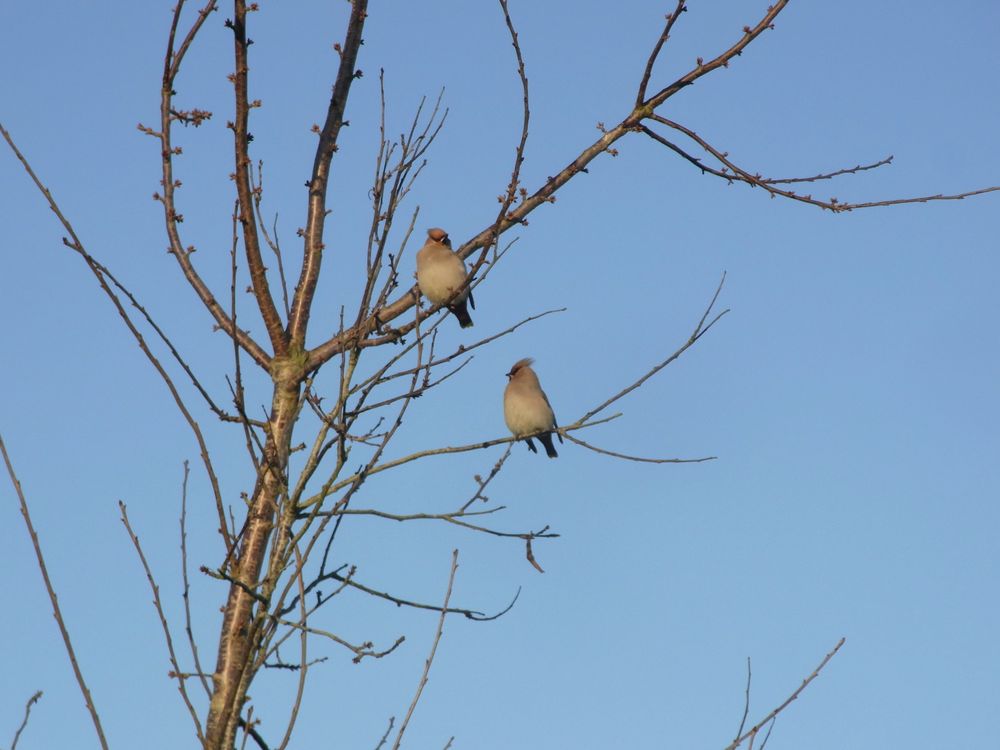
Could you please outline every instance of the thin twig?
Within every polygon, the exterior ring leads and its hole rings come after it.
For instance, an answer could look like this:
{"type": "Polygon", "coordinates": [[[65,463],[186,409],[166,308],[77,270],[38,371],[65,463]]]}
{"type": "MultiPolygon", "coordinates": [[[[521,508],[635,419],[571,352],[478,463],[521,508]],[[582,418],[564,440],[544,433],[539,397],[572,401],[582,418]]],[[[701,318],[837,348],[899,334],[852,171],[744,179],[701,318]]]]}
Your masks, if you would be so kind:
{"type": "Polygon", "coordinates": [[[678,0],[674,11],[666,15],[666,24],[651,52],[645,67],[636,98],[636,107],[641,106],[645,100],[647,87],[655,64],[665,43],[668,41],[670,32],[682,12],[687,12],[685,0],[678,0]]]}
{"type": "Polygon", "coordinates": [[[724,272],[712,298],[698,323],[686,342],[673,353],[631,384],[582,416],[577,422],[562,430],[567,430],[588,420],[629,393],[638,388],[651,377],[677,359],[688,349],[692,346],[720,319],[729,312],[728,308],[717,314],[706,326],[705,322],[712,310],[720,294],[725,281],[726,276],[724,272]]]}
{"type": "Polygon", "coordinates": [[[738,730],[735,735],[734,741],[742,735],[749,712],[750,702],[751,670],[751,660],[749,656],[747,658],[747,678],[745,692],[745,701],[744,710],[738,730]]]}
{"type": "Polygon", "coordinates": [[[420,680],[416,692],[405,717],[401,724],[393,746],[393,750],[398,750],[404,733],[419,701],[423,690],[428,680],[428,675],[442,635],[445,620],[452,592],[454,580],[458,565],[458,550],[454,549],[447,589],[443,603],[440,609],[440,616],[435,637],[420,680]]]}
{"type": "Polygon", "coordinates": [[[190,603],[190,585],[188,571],[186,537],[186,504],[189,469],[188,460],[183,461],[182,500],[180,518],[180,543],[183,591],[182,598],[184,603],[185,621],[185,629],[195,668],[207,696],[211,697],[211,690],[200,661],[199,653],[193,632],[190,603]]]}
{"type": "Polygon", "coordinates": [[[559,432],[566,435],[564,436],[574,443],[594,452],[612,457],[635,462],[658,464],[700,463],[717,459],[716,455],[690,459],[676,458],[652,458],[635,456],[597,447],[560,430],[559,432]]]}
{"type": "Polygon", "coordinates": [[[23,731],[27,725],[32,707],[42,696],[43,692],[39,690],[32,695],[26,703],[24,715],[23,719],[15,734],[9,750],[16,750],[19,739],[23,731]]]}
{"type": "Polygon", "coordinates": [[[733,162],[724,151],[712,145],[688,127],[656,114],[651,114],[649,118],[681,133],[696,143],[722,165],[724,169],[716,169],[705,164],[675,144],[644,125],[639,127],[640,131],[683,157],[702,171],[730,182],[735,181],[762,188],[773,197],[781,197],[839,213],[866,208],[950,200],[960,200],[970,197],[1000,190],[1000,185],[951,195],[939,194],[911,198],[893,199],[860,203],[849,203],[833,198],[825,200],[815,198],[810,194],[803,194],[775,187],[779,184],[808,183],[873,169],[890,164],[892,156],[869,165],[861,165],[811,177],[770,179],[752,173],[733,162]]]}
{"type": "Polygon", "coordinates": [[[801,685],[782,703],[770,712],[759,722],[738,737],[724,749],[727,750],[734,750],[748,738],[754,736],[767,724],[777,717],[788,705],[792,703],[819,674],[826,665],[837,653],[845,642],[846,638],[841,638],[835,646],[823,659],[808,677],[804,679],[801,685]]]}
{"type": "Polygon", "coordinates": [[[69,236],[62,239],[65,245],[79,254],[97,279],[99,286],[115,307],[120,317],[149,361],[166,385],[178,409],[191,429],[200,448],[200,454],[211,484],[220,522],[219,532],[223,537],[227,550],[231,550],[232,541],[227,532],[221,492],[204,437],[197,422],[190,413],[172,379],[146,343],[145,339],[132,320],[119,297],[108,283],[108,279],[118,285],[107,269],[88,253],[72,225],[62,212],[50,191],[42,182],[1,123],[0,131],[36,186],[43,195],[69,236]]]}
{"type": "Polygon", "coordinates": [[[74,674],[95,728],[102,750],[109,750],[100,719],[89,689],[80,668],[71,642],[70,635],[61,611],[56,593],[49,577],[39,540],[31,519],[27,502],[7,451],[3,439],[0,435],[0,447],[10,480],[19,499],[21,512],[31,539],[40,571],[53,609],[53,613],[60,631],[74,674]]]}
{"type": "Polygon", "coordinates": [[[394,724],[395,717],[390,717],[388,723],[387,729],[377,745],[376,744],[375,750],[381,750],[387,742],[389,734],[390,734],[394,724]]]}
{"type": "Polygon", "coordinates": [[[205,744],[205,739],[200,720],[187,692],[185,680],[174,650],[172,635],[162,605],[159,593],[159,587],[155,580],[138,538],[132,528],[128,517],[126,504],[119,499],[120,518],[137,552],[153,595],[153,603],[161,624],[172,669],[173,676],[177,679],[178,689],[193,721],[199,741],[205,744]]]}

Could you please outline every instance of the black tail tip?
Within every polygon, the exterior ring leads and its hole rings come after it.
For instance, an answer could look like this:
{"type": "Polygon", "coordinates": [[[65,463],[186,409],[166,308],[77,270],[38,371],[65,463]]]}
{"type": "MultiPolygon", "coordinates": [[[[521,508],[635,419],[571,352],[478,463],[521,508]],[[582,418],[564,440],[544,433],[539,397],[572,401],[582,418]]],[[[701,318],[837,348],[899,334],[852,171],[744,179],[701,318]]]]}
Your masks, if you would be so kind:
{"type": "Polygon", "coordinates": [[[473,327],[474,324],[469,314],[466,305],[461,305],[463,306],[450,308],[450,310],[454,315],[463,329],[473,327]]]}
{"type": "Polygon", "coordinates": [[[558,454],[554,446],[551,433],[539,435],[539,440],[543,445],[549,458],[557,458],[558,454]]]}

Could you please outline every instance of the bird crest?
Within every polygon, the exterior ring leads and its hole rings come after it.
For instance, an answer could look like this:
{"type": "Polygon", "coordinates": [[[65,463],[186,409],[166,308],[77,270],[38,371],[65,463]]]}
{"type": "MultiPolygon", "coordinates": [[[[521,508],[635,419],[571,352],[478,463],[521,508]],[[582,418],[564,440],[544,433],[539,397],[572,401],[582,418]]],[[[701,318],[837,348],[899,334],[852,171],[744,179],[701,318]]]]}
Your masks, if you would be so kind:
{"type": "Polygon", "coordinates": [[[534,362],[533,358],[528,357],[519,360],[512,366],[511,370],[507,373],[508,377],[513,377],[516,373],[525,368],[530,366],[534,362]]]}

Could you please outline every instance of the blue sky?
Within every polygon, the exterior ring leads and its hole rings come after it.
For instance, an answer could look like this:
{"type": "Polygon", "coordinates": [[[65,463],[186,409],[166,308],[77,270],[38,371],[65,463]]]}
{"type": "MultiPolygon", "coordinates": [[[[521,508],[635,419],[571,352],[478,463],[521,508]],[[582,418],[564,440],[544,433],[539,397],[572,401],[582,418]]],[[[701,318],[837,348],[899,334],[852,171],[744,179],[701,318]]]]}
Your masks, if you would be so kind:
{"type": "MultiPolygon", "coordinates": [[[[545,309],[567,307],[484,350],[449,385],[415,402],[393,453],[502,436],[502,376],[516,359],[531,355],[559,419],[567,424],[644,372],[686,340],[725,270],[724,319],[686,355],[619,404],[625,416],[582,437],[607,449],[656,456],[719,456],[713,463],[659,466],[622,463],[566,444],[553,462],[518,448],[488,495],[508,508],[495,523],[506,530],[551,527],[562,537],[534,545],[544,576],[529,567],[520,544],[444,528],[347,519],[335,552],[367,582],[434,603],[443,597],[452,548],[461,550],[453,604],[495,612],[521,591],[513,611],[491,624],[450,618],[405,747],[453,748],[726,746],[742,716],[747,656],[752,659],[751,719],[781,702],[842,636],[848,643],[815,683],[778,719],[771,748],[978,747],[988,745],[1000,707],[997,584],[1000,567],[1000,396],[998,196],[834,215],[710,178],[636,134],[533,214],[510,253],[477,291],[474,334],[485,335],[545,309]]],[[[146,582],[116,514],[124,499],[175,619],[181,613],[177,521],[183,460],[191,460],[189,542],[193,566],[219,562],[210,497],[193,440],[164,390],[11,154],[0,157],[5,237],[0,293],[5,349],[0,429],[19,471],[81,661],[113,747],[192,747],[194,733],[173,684],[146,582]]],[[[982,0],[950,5],[918,1],[795,3],[740,58],[671,100],[664,114],[692,128],[750,170],[777,177],[808,175],[895,156],[892,166],[815,187],[815,195],[854,201],[956,192],[1000,183],[998,78],[1000,6],[982,0]]],[[[0,30],[1,117],[93,254],[112,268],[160,320],[222,402],[232,354],[168,257],[158,203],[158,146],[135,123],[154,125],[170,6],[113,2],[96,14],[78,3],[20,4],[0,30]]],[[[520,120],[520,92],[500,11],[490,3],[437,2],[372,6],[334,173],[328,243],[311,344],[331,331],[359,276],[376,135],[378,68],[385,70],[390,132],[404,131],[421,97],[443,93],[449,117],[405,209],[419,208],[417,227],[443,226],[460,242],[490,223],[507,180],[520,120]]],[[[589,2],[512,3],[530,79],[533,118],[522,181],[533,190],[626,112],[668,5],[644,0],[615,7],[589,2]]],[[[252,19],[253,156],[265,162],[265,208],[294,254],[315,140],[308,128],[324,116],[345,9],[307,2],[266,4],[252,19]]],[[[375,747],[389,716],[406,712],[437,620],[347,595],[322,613],[317,624],[354,640],[407,641],[389,658],[353,665],[347,652],[322,643],[292,747],[375,747]]],[[[7,607],[0,643],[0,743],[12,736],[30,693],[44,689],[20,748],[97,746],[46,601],[12,490],[0,482],[0,554],[7,607]]],[[[216,112],[201,130],[179,131],[182,225],[205,279],[228,295],[230,40],[221,11],[210,20],[179,84],[179,103],[216,112]]],[[[363,498],[374,508],[451,510],[500,454],[441,457],[371,481],[363,498]]],[[[732,43],[767,3],[692,2],[652,79],[663,83],[732,43]]],[[[231,503],[249,487],[242,436],[200,414],[231,503]]],[[[196,629],[205,662],[214,664],[220,585],[195,573],[196,629]]],[[[282,727],[294,682],[269,672],[251,692],[269,727],[282,727]]],[[[440,345],[455,347],[470,335],[445,322],[440,345]]],[[[256,400],[267,401],[266,382],[254,377],[256,400]]],[[[261,333],[246,299],[244,322],[261,333]]]]}

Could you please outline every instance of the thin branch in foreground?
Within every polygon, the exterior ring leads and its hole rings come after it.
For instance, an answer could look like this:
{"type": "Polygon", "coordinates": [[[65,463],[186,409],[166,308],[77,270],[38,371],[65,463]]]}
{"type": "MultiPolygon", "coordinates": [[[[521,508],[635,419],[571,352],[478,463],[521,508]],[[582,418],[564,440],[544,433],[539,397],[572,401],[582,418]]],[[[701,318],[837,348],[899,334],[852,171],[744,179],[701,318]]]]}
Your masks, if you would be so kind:
{"type": "Polygon", "coordinates": [[[24,717],[14,736],[10,749],[11,750],[15,750],[20,737],[23,731],[26,727],[29,719],[32,706],[42,697],[43,693],[40,689],[32,695],[26,703],[24,717]]]}
{"type": "Polygon", "coordinates": [[[33,525],[26,500],[10,459],[3,440],[0,435],[0,453],[2,453],[9,477],[19,499],[21,511],[34,548],[40,571],[53,608],[53,613],[61,634],[74,674],[95,728],[102,750],[109,750],[100,719],[90,692],[77,661],[68,630],[63,617],[54,588],[50,580],[38,537],[33,525]]]}
{"type": "Polygon", "coordinates": [[[159,587],[154,578],[138,538],[132,528],[128,517],[126,504],[119,499],[120,518],[138,554],[153,595],[153,603],[159,618],[164,635],[170,662],[173,669],[173,676],[178,680],[178,689],[193,720],[199,741],[205,744],[205,739],[198,715],[189,697],[184,679],[177,659],[169,626],[162,605],[159,593],[159,587]]]}
{"type": "Polygon", "coordinates": [[[842,637],[835,646],[823,659],[808,677],[804,679],[802,683],[787,699],[751,728],[736,738],[724,750],[734,750],[749,738],[754,738],[764,726],[771,722],[790,704],[797,699],[805,689],[819,674],[827,664],[837,653],[847,640],[842,637]]]}
{"type": "Polygon", "coordinates": [[[634,382],[585,414],[572,425],[563,428],[563,431],[580,425],[643,384],[651,377],[681,356],[686,350],[692,346],[720,319],[729,312],[728,308],[717,314],[709,323],[705,322],[713,309],[725,282],[726,276],[724,272],[712,298],[698,323],[686,342],[672,354],[634,382]]]}
{"type": "MultiPolygon", "coordinates": [[[[436,605],[428,604],[405,599],[372,588],[358,582],[349,577],[345,577],[336,572],[336,570],[326,574],[327,578],[345,583],[351,587],[375,597],[384,599],[398,606],[404,606],[412,608],[439,611],[440,607],[436,605]]],[[[492,615],[488,615],[480,611],[454,607],[447,610],[448,614],[461,614],[468,619],[481,622],[496,620],[511,610],[520,596],[520,586],[511,601],[505,608],[492,615]]]]}
{"type": "Polygon", "coordinates": [[[749,656],[747,658],[747,680],[745,690],[745,695],[744,710],[739,727],[735,735],[734,740],[735,742],[743,733],[747,718],[748,718],[750,702],[751,670],[751,660],[749,656]]]}
{"type": "Polygon", "coordinates": [[[740,182],[763,189],[773,197],[781,197],[811,205],[837,213],[849,212],[856,209],[963,199],[1000,190],[1000,186],[993,186],[956,194],[939,194],[916,197],[856,203],[843,202],[834,197],[824,200],[815,198],[810,194],[803,194],[774,187],[779,184],[808,183],[877,168],[891,163],[892,157],[867,165],[863,165],[805,178],[766,179],[759,174],[754,174],[734,163],[725,152],[712,145],[692,130],[683,125],[653,113],[649,118],[681,133],[693,141],[722,165],[724,169],[716,169],[705,164],[656,132],[643,125],[638,129],[651,138],[677,153],[704,172],[731,182],[740,182]]]}
{"type": "Polygon", "coordinates": [[[193,632],[190,602],[190,583],[188,571],[187,548],[186,540],[187,536],[186,527],[187,485],[189,474],[189,465],[187,459],[183,463],[184,475],[183,473],[180,520],[180,542],[182,583],[183,587],[182,596],[184,605],[185,627],[189,647],[195,668],[207,697],[211,697],[211,690],[202,666],[199,653],[193,632]]]}
{"type": "Polygon", "coordinates": [[[634,456],[597,447],[586,442],[567,433],[563,433],[567,439],[587,449],[600,454],[612,457],[635,462],[659,464],[671,464],[698,463],[716,460],[717,456],[708,456],[690,459],[674,458],[653,458],[634,456]]]}
{"type": "Polygon", "coordinates": [[[685,0],[678,0],[674,11],[666,15],[666,23],[662,32],[652,50],[645,67],[636,98],[636,107],[640,107],[644,103],[646,96],[646,92],[653,68],[665,43],[669,40],[670,31],[682,13],[687,11],[685,0]]]}
{"type": "Polygon", "coordinates": [[[88,253],[70,221],[65,216],[49,190],[41,181],[27,159],[17,147],[8,131],[0,123],[0,133],[6,141],[70,237],[63,237],[63,244],[79,254],[93,274],[102,290],[115,307],[120,317],[153,367],[161,377],[170,392],[175,404],[194,434],[199,445],[201,457],[213,489],[213,493],[220,522],[219,530],[230,554],[232,542],[227,533],[221,492],[201,429],[185,404],[176,386],[159,359],[155,356],[125,308],[120,298],[110,286],[108,280],[120,288],[126,295],[131,296],[117,281],[109,270],[88,253]]]}
{"type": "Polygon", "coordinates": [[[377,745],[376,744],[375,750],[381,750],[385,745],[387,741],[395,722],[395,717],[390,717],[388,723],[387,729],[377,745]]]}
{"type": "Polygon", "coordinates": [[[473,496],[460,507],[459,513],[464,514],[468,509],[476,500],[480,499],[484,502],[487,502],[489,498],[483,493],[487,486],[498,474],[502,469],[505,463],[512,453],[514,443],[510,443],[505,451],[494,465],[485,479],[478,475],[474,475],[474,481],[479,485],[473,496]]]}
{"type": "Polygon", "coordinates": [[[420,680],[416,692],[405,717],[401,724],[393,746],[393,750],[398,750],[404,733],[419,701],[423,690],[428,680],[428,675],[441,638],[453,587],[454,580],[458,565],[458,550],[454,549],[453,553],[447,589],[443,604],[440,608],[440,616],[435,637],[420,680]]]}

